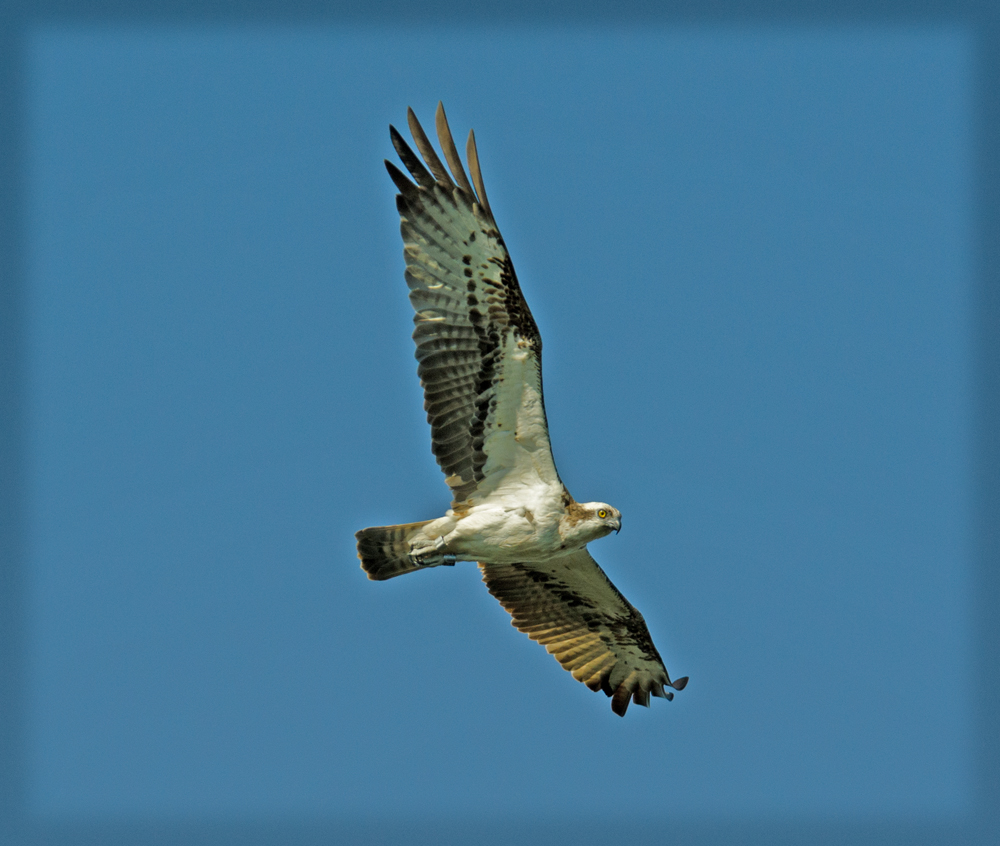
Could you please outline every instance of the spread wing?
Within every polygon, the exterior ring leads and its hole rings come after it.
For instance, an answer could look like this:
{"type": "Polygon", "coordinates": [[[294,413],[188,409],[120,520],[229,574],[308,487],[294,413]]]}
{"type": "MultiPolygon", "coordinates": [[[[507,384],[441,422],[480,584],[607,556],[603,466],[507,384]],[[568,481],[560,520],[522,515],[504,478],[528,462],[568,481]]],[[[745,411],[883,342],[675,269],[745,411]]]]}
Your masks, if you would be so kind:
{"type": "Polygon", "coordinates": [[[552,458],[542,395],[541,368],[541,337],[523,297],[507,250],[498,230],[485,194],[473,133],[468,136],[467,157],[474,187],[467,178],[450,132],[443,108],[439,103],[436,116],[437,135],[451,174],[442,164],[411,109],[408,113],[409,128],[426,167],[392,126],[392,143],[415,184],[388,160],[386,166],[400,193],[397,197],[410,297],[414,310],[416,355],[432,437],[432,450],[452,490],[454,503],[473,503],[505,485],[561,484],[552,458]]]}
{"type": "Polygon", "coordinates": [[[612,710],[623,717],[631,701],[648,707],[650,694],[670,700],[674,693],[664,690],[665,685],[680,691],[687,684],[687,676],[672,682],[652,641],[642,616],[615,587],[585,548],[546,561],[515,564],[478,564],[489,591],[511,615],[513,625],[546,648],[572,676],[595,691],[600,690],[612,698],[612,710]]]}

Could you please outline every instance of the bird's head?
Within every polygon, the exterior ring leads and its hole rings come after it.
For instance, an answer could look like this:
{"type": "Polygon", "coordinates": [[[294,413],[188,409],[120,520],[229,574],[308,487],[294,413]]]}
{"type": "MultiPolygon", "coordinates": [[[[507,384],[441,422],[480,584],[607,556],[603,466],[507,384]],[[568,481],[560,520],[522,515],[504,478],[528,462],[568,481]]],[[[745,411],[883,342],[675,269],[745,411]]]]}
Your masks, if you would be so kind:
{"type": "Polygon", "coordinates": [[[573,503],[568,507],[566,516],[564,520],[574,540],[581,540],[586,543],[605,536],[613,531],[618,532],[621,528],[621,512],[609,504],[601,502],[589,502],[587,503],[573,503]]]}

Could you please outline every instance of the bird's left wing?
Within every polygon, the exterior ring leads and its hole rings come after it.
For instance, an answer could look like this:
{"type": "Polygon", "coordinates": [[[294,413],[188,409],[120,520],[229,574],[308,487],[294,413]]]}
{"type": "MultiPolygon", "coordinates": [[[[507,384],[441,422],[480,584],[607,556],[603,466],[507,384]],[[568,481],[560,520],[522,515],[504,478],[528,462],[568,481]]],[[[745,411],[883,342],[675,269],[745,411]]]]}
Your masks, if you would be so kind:
{"type": "Polygon", "coordinates": [[[470,131],[466,152],[473,183],[467,178],[440,103],[436,119],[438,137],[451,173],[444,167],[411,109],[408,113],[409,128],[426,167],[394,128],[390,127],[393,145],[416,184],[387,160],[385,164],[396,186],[410,297],[414,310],[416,353],[435,456],[446,476],[455,504],[474,504],[500,488],[561,484],[552,458],[542,395],[541,372],[541,337],[523,296],[509,256],[486,197],[474,137],[470,131]]]}
{"type": "Polygon", "coordinates": [[[585,548],[558,556],[546,561],[514,564],[478,563],[490,592],[512,616],[512,625],[545,647],[573,677],[595,691],[600,690],[612,698],[612,710],[623,717],[631,701],[648,707],[650,694],[670,700],[673,696],[664,686],[680,690],[687,684],[687,676],[672,682],[650,636],[642,615],[617,589],[585,548]]]}

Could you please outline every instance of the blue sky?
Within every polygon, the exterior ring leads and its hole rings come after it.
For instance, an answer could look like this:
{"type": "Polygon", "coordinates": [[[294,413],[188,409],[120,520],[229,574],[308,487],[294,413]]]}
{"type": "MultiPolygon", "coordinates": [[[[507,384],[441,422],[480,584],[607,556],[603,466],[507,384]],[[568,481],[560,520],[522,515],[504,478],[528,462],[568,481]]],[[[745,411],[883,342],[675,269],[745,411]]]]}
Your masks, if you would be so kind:
{"type": "Polygon", "coordinates": [[[384,818],[583,817],[949,817],[970,805],[970,509],[971,49],[959,30],[749,30],[433,29],[89,29],[40,31],[31,44],[29,121],[30,745],[32,807],[43,816],[384,818]],[[365,580],[352,550],[356,528],[435,517],[447,507],[447,490],[431,456],[415,371],[393,189],[380,160],[391,155],[387,123],[403,128],[408,104],[428,123],[442,98],[457,136],[475,127],[487,191],[545,342],[546,401],[558,469],[576,498],[609,500],[624,512],[624,532],[593,545],[592,553],[645,617],[672,675],[692,678],[675,702],[631,709],[623,721],[510,624],[471,566],[441,569],[379,585],[365,580]]]}

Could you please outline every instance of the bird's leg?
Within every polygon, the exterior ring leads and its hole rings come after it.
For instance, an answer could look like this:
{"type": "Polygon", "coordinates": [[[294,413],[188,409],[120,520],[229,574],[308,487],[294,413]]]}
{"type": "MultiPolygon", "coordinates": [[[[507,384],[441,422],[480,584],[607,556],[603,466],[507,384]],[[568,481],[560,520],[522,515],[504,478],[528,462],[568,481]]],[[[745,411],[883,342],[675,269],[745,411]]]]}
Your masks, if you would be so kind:
{"type": "Polygon", "coordinates": [[[412,547],[409,556],[410,562],[419,567],[448,566],[453,566],[457,559],[454,554],[442,551],[447,547],[443,536],[437,538],[432,546],[412,547]]]}

